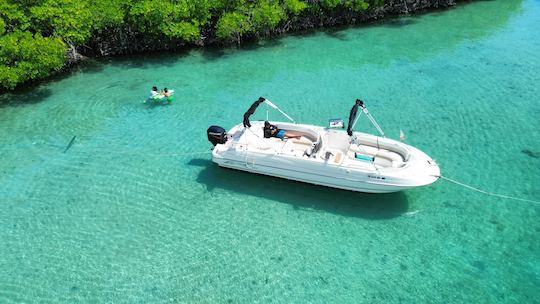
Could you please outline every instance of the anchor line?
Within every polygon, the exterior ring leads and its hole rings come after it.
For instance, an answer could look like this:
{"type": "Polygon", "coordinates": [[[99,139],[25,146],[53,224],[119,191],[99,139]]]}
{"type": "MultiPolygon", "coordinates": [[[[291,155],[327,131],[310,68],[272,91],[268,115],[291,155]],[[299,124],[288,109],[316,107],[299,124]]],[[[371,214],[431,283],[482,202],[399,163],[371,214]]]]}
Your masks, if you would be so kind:
{"type": "Polygon", "coordinates": [[[540,205],[540,201],[538,201],[526,199],[500,194],[495,193],[483,190],[472,186],[444,176],[440,175],[436,176],[434,174],[434,176],[445,180],[455,184],[469,189],[489,196],[499,197],[501,198],[515,200],[521,201],[528,202],[540,205]]]}

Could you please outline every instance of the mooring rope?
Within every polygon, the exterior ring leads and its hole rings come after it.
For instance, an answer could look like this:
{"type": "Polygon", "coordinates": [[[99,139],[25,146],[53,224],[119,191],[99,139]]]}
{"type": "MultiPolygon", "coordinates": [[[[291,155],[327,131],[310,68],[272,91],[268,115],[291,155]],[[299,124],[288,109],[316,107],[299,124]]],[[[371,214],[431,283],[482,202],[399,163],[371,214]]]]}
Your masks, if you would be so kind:
{"type": "Polygon", "coordinates": [[[540,204],[540,201],[531,200],[527,199],[519,198],[506,195],[499,194],[490,192],[474,187],[455,180],[441,175],[442,176],[435,176],[458,185],[469,189],[486,195],[503,198],[533,203],[538,204],[540,204]]]}

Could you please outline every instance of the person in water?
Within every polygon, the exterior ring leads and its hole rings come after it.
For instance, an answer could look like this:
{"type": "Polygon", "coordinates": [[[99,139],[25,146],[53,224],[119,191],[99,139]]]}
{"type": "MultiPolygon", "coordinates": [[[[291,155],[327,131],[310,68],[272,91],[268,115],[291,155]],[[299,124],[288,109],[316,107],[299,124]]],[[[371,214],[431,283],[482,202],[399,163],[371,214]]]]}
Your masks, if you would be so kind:
{"type": "Polygon", "coordinates": [[[153,86],[150,93],[150,98],[154,98],[158,96],[159,95],[158,88],[155,86],[153,86]]]}
{"type": "Polygon", "coordinates": [[[277,138],[284,139],[293,138],[300,139],[302,135],[297,134],[280,129],[279,129],[274,125],[271,124],[267,121],[265,121],[265,124],[263,129],[265,138],[275,137],[277,138]]]}
{"type": "Polygon", "coordinates": [[[167,88],[165,88],[161,91],[161,95],[166,96],[164,97],[169,97],[171,96],[171,92],[169,92],[167,88]]]}

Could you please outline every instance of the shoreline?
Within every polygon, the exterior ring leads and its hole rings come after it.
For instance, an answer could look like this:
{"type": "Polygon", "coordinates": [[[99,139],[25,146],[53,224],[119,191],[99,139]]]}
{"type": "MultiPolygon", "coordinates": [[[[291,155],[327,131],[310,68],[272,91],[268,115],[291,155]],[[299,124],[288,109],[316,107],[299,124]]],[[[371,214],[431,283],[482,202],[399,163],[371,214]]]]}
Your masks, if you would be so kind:
{"type": "MultiPolygon", "coordinates": [[[[393,1],[373,10],[355,12],[350,10],[326,12],[319,11],[317,15],[302,14],[285,22],[274,30],[264,35],[246,35],[237,43],[225,43],[215,37],[210,36],[194,43],[187,43],[183,41],[172,41],[151,47],[135,37],[123,36],[123,43],[119,43],[116,47],[109,47],[113,40],[119,42],[118,37],[111,36],[109,32],[104,31],[91,37],[88,42],[80,46],[68,45],[66,55],[67,59],[62,68],[45,77],[31,80],[21,83],[11,90],[0,88],[0,95],[11,93],[19,93],[30,90],[44,83],[67,75],[75,69],[87,62],[94,60],[100,61],[109,58],[119,58],[125,56],[139,56],[168,53],[175,54],[197,50],[219,51],[225,49],[251,47],[262,41],[271,41],[290,35],[306,35],[320,31],[337,31],[349,27],[357,27],[375,25],[408,16],[413,16],[446,11],[454,8],[458,5],[464,5],[474,1],[436,0],[415,0],[411,2],[404,0],[393,1]],[[112,41],[104,41],[100,35],[108,36],[112,41]],[[102,51],[103,46],[107,48],[108,52],[102,51]]],[[[203,29],[201,37],[210,31],[210,27],[203,29]]],[[[122,36],[121,29],[113,29],[118,35],[122,36]]]]}
{"type": "Polygon", "coordinates": [[[358,26],[374,24],[395,18],[431,13],[451,9],[457,5],[471,2],[475,0],[411,0],[390,0],[390,2],[380,7],[363,11],[353,11],[349,9],[336,9],[331,11],[303,12],[283,22],[274,29],[265,33],[248,33],[239,37],[238,41],[225,41],[216,37],[214,22],[201,29],[201,37],[196,41],[191,43],[181,40],[171,40],[156,44],[156,40],[147,40],[148,37],[140,33],[118,28],[105,29],[99,34],[92,36],[88,43],[78,48],[78,54],[88,57],[108,57],[120,55],[129,55],[148,52],[171,51],[179,51],[196,48],[225,48],[233,46],[241,46],[265,39],[276,39],[285,35],[351,26],[358,26]]]}

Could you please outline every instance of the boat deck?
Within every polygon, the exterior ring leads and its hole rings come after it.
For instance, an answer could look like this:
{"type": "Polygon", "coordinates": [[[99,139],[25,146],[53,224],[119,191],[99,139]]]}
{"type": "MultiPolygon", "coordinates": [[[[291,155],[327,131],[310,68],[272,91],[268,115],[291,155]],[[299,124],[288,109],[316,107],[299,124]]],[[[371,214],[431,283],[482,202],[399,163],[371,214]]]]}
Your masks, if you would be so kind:
{"type": "Polygon", "coordinates": [[[262,122],[254,122],[251,129],[238,128],[231,130],[230,138],[233,140],[229,143],[239,151],[249,151],[267,154],[286,155],[340,166],[343,165],[348,167],[365,169],[398,168],[403,167],[406,163],[406,155],[383,140],[367,133],[366,135],[374,138],[358,138],[352,144],[350,138],[344,131],[324,128],[312,129],[303,133],[302,125],[292,125],[282,124],[277,126],[287,131],[293,131],[304,135],[300,139],[292,138],[284,139],[274,138],[263,138],[262,122]]]}

